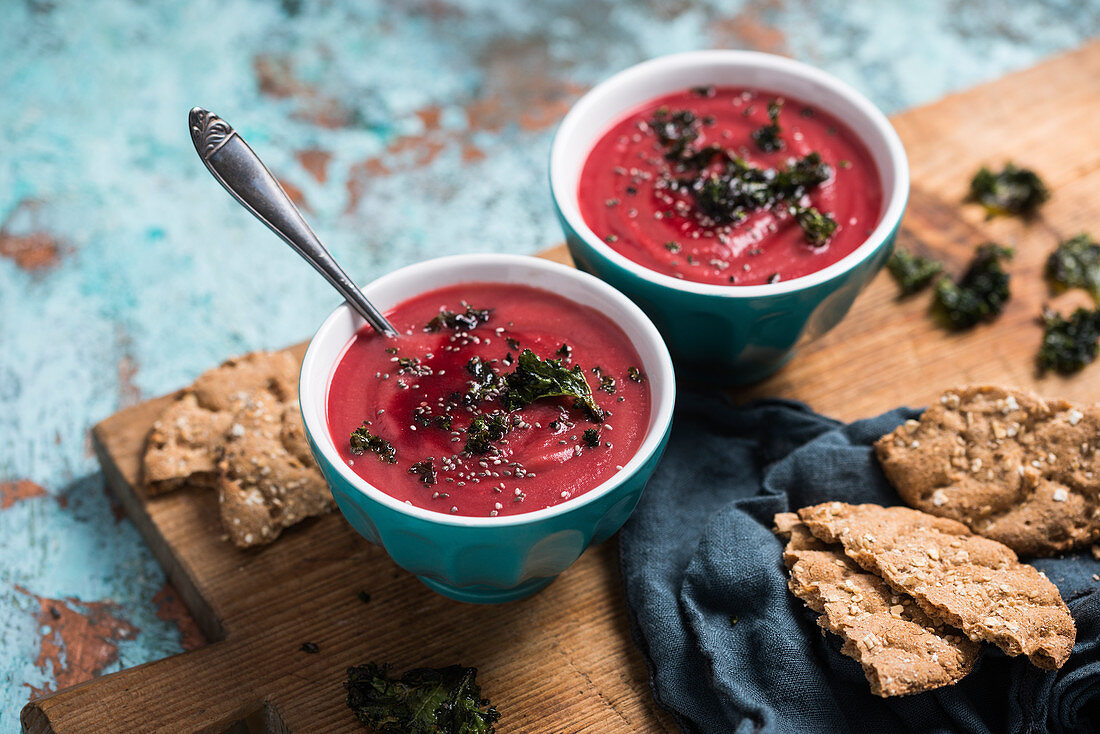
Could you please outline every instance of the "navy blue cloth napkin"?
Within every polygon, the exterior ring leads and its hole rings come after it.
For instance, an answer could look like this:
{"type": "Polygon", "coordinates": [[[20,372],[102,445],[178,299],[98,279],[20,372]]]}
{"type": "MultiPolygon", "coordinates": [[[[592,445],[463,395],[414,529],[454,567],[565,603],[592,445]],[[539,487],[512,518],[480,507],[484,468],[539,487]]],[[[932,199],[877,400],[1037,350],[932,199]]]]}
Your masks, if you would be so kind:
{"type": "Polygon", "coordinates": [[[1069,660],[1059,672],[1042,671],[1021,658],[1010,658],[987,644],[973,672],[957,685],[913,696],[889,699],[872,696],[858,663],[839,653],[839,638],[821,633],[814,614],[788,591],[780,541],[770,531],[773,514],[828,500],[889,505],[902,503],[881,472],[870,448],[874,440],[920,412],[904,408],[847,425],[816,414],[798,402],[768,400],[737,408],[714,395],[685,395],[680,398],[668,451],[620,537],[621,561],[634,638],[647,660],[654,696],[685,732],[789,732],[793,734],[847,732],[1100,732],[1100,582],[1092,580],[1100,565],[1089,553],[1033,561],[1060,589],[1077,623],[1077,643],[1069,660]]]}

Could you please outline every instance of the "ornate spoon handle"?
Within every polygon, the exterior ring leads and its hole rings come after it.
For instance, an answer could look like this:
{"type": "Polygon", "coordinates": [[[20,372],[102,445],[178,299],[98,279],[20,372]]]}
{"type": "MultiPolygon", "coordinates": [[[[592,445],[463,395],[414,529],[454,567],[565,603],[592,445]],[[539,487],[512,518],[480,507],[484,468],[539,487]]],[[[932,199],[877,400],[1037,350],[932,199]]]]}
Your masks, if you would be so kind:
{"type": "Polygon", "coordinates": [[[237,201],[284,240],[317,270],[375,330],[389,337],[398,336],[396,329],[366,297],[321,243],[276,179],[246,142],[227,122],[207,110],[195,107],[189,113],[190,132],[197,152],[210,172],[237,201]]]}

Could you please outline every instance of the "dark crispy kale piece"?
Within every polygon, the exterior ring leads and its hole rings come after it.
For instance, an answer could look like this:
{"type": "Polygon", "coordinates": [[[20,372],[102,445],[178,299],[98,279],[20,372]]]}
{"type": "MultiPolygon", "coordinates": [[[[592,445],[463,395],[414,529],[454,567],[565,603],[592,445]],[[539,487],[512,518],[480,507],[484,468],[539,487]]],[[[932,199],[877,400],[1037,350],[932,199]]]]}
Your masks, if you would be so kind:
{"type": "Polygon", "coordinates": [[[1100,302],[1100,245],[1088,234],[1082,233],[1060,243],[1057,248],[1048,258],[1045,272],[1052,289],[1059,292],[1072,288],[1081,288],[1087,291],[1095,301],[1100,302]]]}
{"type": "Polygon", "coordinates": [[[943,270],[943,264],[938,260],[909,252],[897,247],[887,262],[886,267],[897,283],[903,295],[910,295],[924,289],[943,270]]]}
{"type": "Polygon", "coordinates": [[[653,131],[661,145],[665,148],[665,156],[672,161],[692,152],[692,143],[697,139],[699,134],[697,117],[689,110],[682,110],[672,111],[665,107],[660,107],[654,114],[652,118],[648,121],[648,125],[653,131]]]}
{"type": "Polygon", "coordinates": [[[610,395],[615,393],[617,386],[615,378],[605,373],[600,366],[594,366],[591,371],[599,379],[600,383],[596,389],[603,391],[610,395]]]}
{"type": "Polygon", "coordinates": [[[475,406],[484,400],[492,397],[499,386],[499,375],[489,362],[475,356],[469,360],[466,366],[466,370],[472,378],[470,385],[462,400],[463,404],[467,406],[475,406]]]}
{"type": "Polygon", "coordinates": [[[936,284],[935,303],[950,328],[963,329],[971,327],[982,321],[992,320],[999,315],[1010,296],[1009,283],[1010,277],[1003,267],[1003,261],[1010,259],[1014,253],[1012,249],[989,242],[978,247],[974,258],[957,284],[945,277],[936,284]]]}
{"type": "Polygon", "coordinates": [[[678,182],[678,186],[687,187],[693,196],[696,208],[702,215],[720,225],[743,220],[750,212],[787,205],[788,210],[802,229],[807,241],[814,246],[824,245],[835,231],[837,224],[831,216],[820,212],[812,207],[802,207],[797,202],[817,186],[829,179],[832,174],[831,168],[814,152],[792,162],[787,167],[779,169],[764,169],[754,166],[740,158],[730,158],[721,173],[713,173],[690,180],[678,182]]]}
{"type": "Polygon", "coordinates": [[[780,136],[781,129],[778,123],[779,116],[783,105],[783,100],[777,99],[769,103],[768,108],[769,124],[761,127],[754,131],[751,136],[759,149],[765,152],[777,152],[783,150],[785,145],[780,136]]]}
{"type": "Polygon", "coordinates": [[[381,734],[493,734],[500,715],[481,695],[481,688],[476,682],[477,669],[457,666],[438,668],[421,668],[408,671],[398,679],[388,676],[388,665],[368,664],[349,668],[344,686],[347,691],[346,703],[363,725],[381,734]]]}
{"type": "Polygon", "coordinates": [[[821,212],[813,207],[795,207],[792,211],[796,221],[803,231],[805,240],[813,247],[821,247],[828,243],[835,232],[837,227],[837,223],[831,214],[821,212]]]}
{"type": "Polygon", "coordinates": [[[645,376],[638,367],[632,366],[627,368],[627,373],[630,380],[637,383],[644,383],[646,379],[645,376]]]}
{"type": "Polygon", "coordinates": [[[462,330],[471,330],[488,322],[491,316],[492,309],[477,309],[468,304],[462,304],[466,307],[464,312],[458,313],[447,309],[441,310],[439,314],[428,322],[424,329],[428,332],[437,332],[443,329],[462,330]]]}
{"type": "Polygon", "coordinates": [[[561,360],[541,359],[529,349],[525,349],[519,356],[515,370],[505,377],[505,389],[501,395],[502,404],[509,411],[518,409],[544,398],[561,397],[573,398],[572,406],[579,409],[593,422],[603,422],[604,412],[594,401],[592,392],[579,365],[574,365],[571,370],[563,366],[561,360]]]}
{"type": "Polygon", "coordinates": [[[1049,191],[1039,176],[1032,170],[1018,167],[1009,161],[1001,171],[996,173],[983,166],[974,176],[970,184],[969,199],[982,205],[986,211],[988,217],[1000,215],[1009,215],[1032,216],[1049,197],[1049,191]]]}
{"type": "Polygon", "coordinates": [[[587,428],[582,435],[583,439],[589,448],[596,448],[599,444],[600,437],[599,436],[599,431],[595,428],[587,428]]]}
{"type": "Polygon", "coordinates": [[[1077,372],[1095,360],[1100,349],[1100,311],[1078,308],[1068,319],[1049,309],[1044,309],[1041,321],[1044,327],[1044,333],[1037,360],[1041,371],[1052,370],[1064,374],[1077,372]]]}
{"type": "Polygon", "coordinates": [[[351,453],[357,456],[362,455],[368,451],[377,454],[380,461],[387,463],[396,463],[396,450],[389,441],[371,432],[365,422],[353,431],[350,437],[350,447],[351,453]]]}
{"type": "Polygon", "coordinates": [[[467,439],[464,445],[464,451],[469,454],[478,455],[488,453],[492,443],[501,439],[511,430],[511,422],[507,414],[500,412],[476,416],[466,430],[467,439]]]}
{"type": "Polygon", "coordinates": [[[421,483],[427,486],[431,486],[437,483],[437,474],[434,463],[434,457],[430,457],[421,461],[415,463],[408,469],[408,473],[414,475],[418,475],[421,483]]]}

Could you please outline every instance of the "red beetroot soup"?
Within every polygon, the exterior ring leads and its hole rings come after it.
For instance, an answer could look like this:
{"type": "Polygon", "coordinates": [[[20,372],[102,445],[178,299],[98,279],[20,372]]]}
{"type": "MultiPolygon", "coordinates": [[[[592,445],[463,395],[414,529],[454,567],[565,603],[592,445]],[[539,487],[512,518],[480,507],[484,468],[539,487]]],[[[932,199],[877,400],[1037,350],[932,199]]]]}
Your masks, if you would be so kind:
{"type": "Polygon", "coordinates": [[[613,125],[594,146],[585,163],[577,192],[582,216],[593,232],[618,252],[642,266],[673,277],[709,284],[754,285],[793,279],[821,270],[846,256],[862,244],[878,223],[883,197],[879,175],[869,151],[846,125],[826,112],[790,96],[739,88],[703,87],[663,96],[638,108],[613,125]]]}
{"type": "Polygon", "coordinates": [[[622,330],[602,313],[542,289],[514,284],[470,283],[441,288],[405,301],[386,314],[402,335],[388,340],[366,326],[353,337],[332,374],[327,397],[327,424],[340,455],[361,478],[399,500],[443,513],[483,517],[533,512],[578,496],[606,481],[631,459],[646,436],[652,399],[639,356],[622,330]],[[591,402],[577,402],[576,398],[545,396],[535,375],[547,374],[578,389],[576,366],[591,392],[591,402]],[[354,452],[352,434],[359,429],[356,441],[362,453],[354,452]],[[516,404],[543,394],[520,408],[516,404]]]}

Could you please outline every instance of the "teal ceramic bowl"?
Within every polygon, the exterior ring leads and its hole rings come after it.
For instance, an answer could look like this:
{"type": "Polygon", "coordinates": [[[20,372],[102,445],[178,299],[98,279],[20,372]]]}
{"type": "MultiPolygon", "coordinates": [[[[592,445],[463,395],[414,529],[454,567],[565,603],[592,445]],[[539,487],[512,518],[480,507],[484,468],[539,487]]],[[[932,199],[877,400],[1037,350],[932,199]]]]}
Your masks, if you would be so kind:
{"type": "Polygon", "coordinates": [[[363,288],[368,297],[384,311],[418,294],[449,285],[475,281],[525,284],[551,290],[570,300],[598,309],[621,327],[638,352],[651,392],[651,413],[645,437],[636,455],[611,479],[585,493],[553,507],[519,515],[496,517],[462,517],[431,511],[403,503],[358,476],[342,461],[329,431],[326,416],[327,395],[332,374],[353,335],[365,322],[344,303],[325,320],[309,344],[300,375],[299,396],[306,431],[313,453],[345,518],[363,537],[384,548],[398,565],[419,577],[429,588],[456,600],[491,604],[518,599],[539,591],[575,561],[589,544],[601,542],[616,532],[632,512],[667,443],[675,398],[675,383],[670,356],[654,325],[635,304],[596,278],[568,267],[532,257],[505,255],[462,255],[425,261],[388,274],[363,288]]]}
{"type": "Polygon", "coordinates": [[[574,105],[557,130],[550,155],[550,183],[557,214],[576,264],[626,294],[648,314],[665,338],[680,377],[719,384],[741,384],[760,380],[784,366],[799,345],[819,337],[840,322],[855,299],[889,257],[909,193],[909,170],[904,148],[886,117],[866,98],[836,78],[810,66],[782,57],[754,52],[714,50],[677,54],[658,58],[627,69],[592,89],[574,105]],[[653,271],[621,255],[596,236],[583,220],[578,203],[578,181],[589,151],[611,126],[635,108],[659,96],[702,85],[748,87],[789,94],[833,114],[847,124],[869,149],[878,170],[884,202],[877,227],[857,249],[836,263],[809,275],[775,284],[745,286],[692,283],[653,271]]]}

